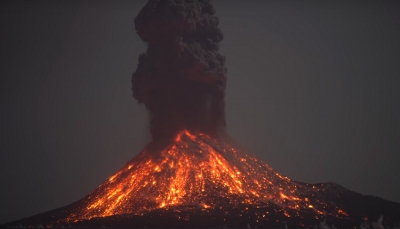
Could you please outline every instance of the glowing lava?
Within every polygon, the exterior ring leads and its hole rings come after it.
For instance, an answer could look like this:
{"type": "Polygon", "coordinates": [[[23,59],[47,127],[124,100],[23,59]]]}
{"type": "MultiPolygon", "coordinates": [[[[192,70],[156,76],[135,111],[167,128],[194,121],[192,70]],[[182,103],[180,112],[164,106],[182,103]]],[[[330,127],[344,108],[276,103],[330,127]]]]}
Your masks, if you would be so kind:
{"type": "Polygon", "coordinates": [[[317,214],[331,215],[337,217],[346,217],[346,212],[335,207],[335,203],[327,202],[317,196],[319,191],[316,187],[293,181],[276,172],[270,167],[257,159],[234,148],[229,140],[216,139],[204,134],[194,134],[187,131],[183,131],[178,134],[173,143],[156,155],[150,154],[144,151],[83,199],[79,207],[72,212],[66,221],[70,222],[92,218],[123,214],[139,214],[162,208],[172,208],[178,206],[190,206],[203,209],[209,209],[222,208],[226,205],[233,207],[243,204],[258,206],[279,205],[287,217],[291,217],[301,211],[312,211],[317,214]],[[316,196],[310,200],[305,196],[316,196]],[[329,205],[330,212],[325,211],[329,205]]]}

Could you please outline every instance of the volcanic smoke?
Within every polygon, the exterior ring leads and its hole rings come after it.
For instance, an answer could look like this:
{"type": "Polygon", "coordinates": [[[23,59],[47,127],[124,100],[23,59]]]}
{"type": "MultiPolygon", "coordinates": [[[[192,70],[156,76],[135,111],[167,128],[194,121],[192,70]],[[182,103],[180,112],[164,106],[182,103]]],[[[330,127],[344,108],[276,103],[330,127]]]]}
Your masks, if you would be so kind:
{"type": "Polygon", "coordinates": [[[219,43],[224,37],[218,26],[219,22],[214,9],[210,2],[206,0],[190,1],[169,0],[167,1],[149,1],[139,13],[135,19],[135,28],[142,40],[148,43],[147,52],[140,55],[137,69],[132,78],[133,97],[140,103],[144,103],[151,116],[150,129],[154,142],[172,140],[180,130],[198,131],[214,135],[225,127],[224,106],[226,79],[225,57],[218,53],[219,43]]]}

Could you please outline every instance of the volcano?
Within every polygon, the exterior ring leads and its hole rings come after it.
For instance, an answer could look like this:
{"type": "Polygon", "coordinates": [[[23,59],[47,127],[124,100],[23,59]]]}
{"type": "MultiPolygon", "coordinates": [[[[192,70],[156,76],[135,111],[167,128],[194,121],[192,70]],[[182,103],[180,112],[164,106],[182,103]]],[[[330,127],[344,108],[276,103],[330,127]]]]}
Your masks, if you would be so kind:
{"type": "Polygon", "coordinates": [[[279,174],[267,165],[248,155],[237,151],[228,140],[215,139],[203,134],[193,134],[187,131],[183,131],[177,135],[173,144],[164,149],[157,155],[149,155],[144,151],[86,197],[77,209],[72,211],[71,215],[66,218],[66,222],[99,217],[126,214],[141,214],[158,209],[169,209],[178,206],[196,206],[203,209],[217,209],[236,208],[241,205],[267,206],[271,204],[281,208],[287,217],[298,215],[301,211],[318,215],[325,214],[340,218],[345,218],[349,215],[332,201],[318,195],[319,187],[301,184],[279,174]]]}
{"type": "Polygon", "coordinates": [[[390,223],[400,216],[400,204],[353,192],[334,183],[308,184],[292,180],[276,171],[239,145],[225,133],[226,124],[224,107],[227,72],[225,65],[225,57],[218,53],[219,43],[223,38],[213,6],[206,0],[150,0],[139,13],[135,19],[135,27],[138,34],[147,44],[147,52],[140,55],[137,69],[132,75],[132,87],[133,97],[140,103],[144,104],[149,113],[152,141],[141,152],[107,180],[81,200],[64,207],[4,225],[11,226],[15,225],[56,227],[67,224],[80,227],[132,227],[136,228],[151,227],[155,228],[186,227],[279,227],[285,224],[292,227],[308,227],[318,224],[322,219],[341,227],[355,227],[363,220],[376,220],[382,213],[386,222],[390,223]]]}
{"type": "Polygon", "coordinates": [[[214,137],[201,133],[194,133],[184,130],[177,134],[173,142],[157,154],[144,150],[98,187],[82,199],[68,206],[14,222],[6,225],[45,225],[49,227],[68,224],[80,227],[99,227],[103,225],[114,227],[174,227],[178,226],[193,227],[215,227],[225,225],[229,227],[278,227],[284,224],[293,227],[305,227],[314,225],[323,219],[342,227],[355,227],[363,220],[376,218],[384,213],[386,222],[395,222],[400,213],[400,204],[388,201],[375,197],[358,194],[333,183],[308,184],[295,181],[277,172],[241,147],[226,135],[214,137]]]}

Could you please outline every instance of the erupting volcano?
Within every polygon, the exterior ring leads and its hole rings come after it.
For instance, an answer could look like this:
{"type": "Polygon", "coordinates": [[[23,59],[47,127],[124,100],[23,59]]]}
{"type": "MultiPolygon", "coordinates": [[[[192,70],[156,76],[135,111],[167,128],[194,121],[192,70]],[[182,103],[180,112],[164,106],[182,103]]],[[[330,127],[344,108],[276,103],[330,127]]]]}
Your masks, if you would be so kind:
{"type": "Polygon", "coordinates": [[[225,132],[224,100],[225,96],[226,78],[225,58],[218,53],[219,43],[224,36],[218,27],[218,19],[210,2],[206,0],[150,0],[135,18],[135,27],[138,34],[147,44],[147,51],[139,57],[138,66],[132,77],[133,97],[146,106],[151,119],[150,128],[152,140],[143,151],[97,188],[82,199],[68,206],[19,221],[31,225],[40,223],[48,225],[67,224],[75,224],[79,226],[101,225],[114,226],[152,227],[193,226],[219,226],[224,224],[237,227],[245,225],[271,227],[285,223],[299,227],[314,225],[323,217],[338,224],[353,226],[366,217],[376,217],[383,213],[388,220],[400,214],[399,204],[355,193],[333,183],[321,184],[308,184],[295,181],[280,174],[235,143],[225,132]]]}
{"type": "Polygon", "coordinates": [[[267,206],[271,204],[282,208],[284,214],[290,217],[298,214],[302,211],[317,214],[325,214],[344,218],[348,216],[346,212],[338,208],[334,202],[317,197],[319,189],[315,186],[311,187],[291,180],[274,171],[267,165],[248,155],[241,155],[227,140],[215,139],[200,133],[195,135],[183,130],[177,136],[173,144],[163,150],[156,156],[149,155],[144,151],[84,199],[80,207],[68,217],[68,221],[123,214],[138,214],[157,209],[166,209],[181,205],[188,206],[196,206],[203,209],[226,208],[232,207],[237,208],[241,205],[267,206]]]}

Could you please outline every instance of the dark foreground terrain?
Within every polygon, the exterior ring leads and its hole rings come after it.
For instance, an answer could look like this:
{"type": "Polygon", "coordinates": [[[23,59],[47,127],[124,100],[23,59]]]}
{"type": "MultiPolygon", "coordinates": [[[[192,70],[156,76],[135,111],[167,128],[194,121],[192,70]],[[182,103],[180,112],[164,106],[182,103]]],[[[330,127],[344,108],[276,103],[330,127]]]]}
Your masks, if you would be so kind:
{"type": "Polygon", "coordinates": [[[236,228],[246,228],[249,226],[252,228],[282,228],[286,225],[290,228],[302,228],[308,227],[312,228],[325,218],[328,226],[333,224],[338,228],[352,228],[359,227],[360,223],[366,220],[372,222],[376,221],[380,215],[384,215],[383,225],[392,225],[400,219],[400,204],[376,197],[363,195],[353,192],[333,183],[327,183],[325,184],[313,184],[319,187],[324,187],[320,194],[331,201],[335,201],[339,207],[348,215],[339,219],[335,216],[323,215],[317,215],[311,210],[308,212],[302,211],[297,212],[293,209],[285,209],[272,203],[235,206],[225,205],[221,205],[220,208],[208,209],[193,205],[178,206],[166,209],[164,208],[151,211],[137,215],[128,214],[82,220],[74,222],[67,222],[63,221],[72,209],[76,208],[80,201],[74,203],[64,207],[12,222],[1,225],[0,227],[5,228],[14,227],[20,225],[24,227],[36,227],[41,224],[44,227],[92,227],[135,228],[215,228],[221,227],[236,228]]]}

